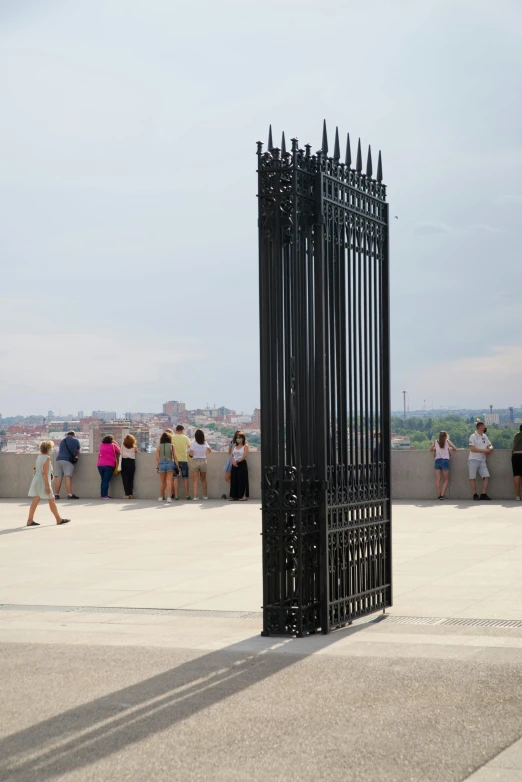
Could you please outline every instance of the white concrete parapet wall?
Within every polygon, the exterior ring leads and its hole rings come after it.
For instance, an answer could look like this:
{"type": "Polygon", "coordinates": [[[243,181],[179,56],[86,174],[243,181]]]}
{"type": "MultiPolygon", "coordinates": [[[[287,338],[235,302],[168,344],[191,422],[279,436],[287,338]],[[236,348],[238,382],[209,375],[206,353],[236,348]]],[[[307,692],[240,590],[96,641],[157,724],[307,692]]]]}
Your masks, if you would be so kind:
{"type": "MultiPolygon", "coordinates": [[[[432,453],[421,451],[393,451],[392,456],[392,496],[398,500],[421,500],[436,499],[434,480],[434,457],[432,453]]],[[[0,454],[0,497],[11,498],[26,498],[32,478],[36,455],[0,454]]],[[[491,476],[488,492],[494,500],[515,499],[511,467],[511,450],[497,450],[487,459],[491,476]]],[[[74,492],[82,498],[90,499],[100,497],[100,478],[96,466],[97,454],[82,454],[76,466],[73,481],[74,492]]],[[[159,491],[159,478],[155,470],[155,454],[138,453],[135,482],[135,497],[145,499],[157,499],[159,491]]],[[[447,495],[452,500],[471,500],[467,466],[468,451],[452,453],[450,479],[447,495]]],[[[228,457],[226,453],[217,452],[209,454],[207,475],[209,498],[216,499],[229,492],[229,487],[224,478],[224,466],[228,457]]],[[[248,461],[251,499],[259,499],[261,495],[261,452],[254,452],[249,455],[248,461]]],[[[111,496],[118,498],[124,497],[121,476],[112,479],[110,488],[111,496]]],[[[180,496],[184,496],[182,484],[180,479],[180,496]]],[[[481,480],[477,477],[477,487],[480,492],[481,480]]],[[[65,494],[65,485],[62,486],[61,495],[65,494]]]]}
{"type": "MultiPolygon", "coordinates": [[[[434,468],[434,454],[428,451],[392,451],[392,494],[395,499],[418,500],[436,499],[434,468]]],[[[515,496],[511,463],[511,450],[496,450],[486,459],[491,476],[488,489],[488,495],[497,500],[513,500],[515,496]]],[[[472,499],[468,473],[468,450],[460,450],[451,454],[450,467],[450,480],[446,497],[453,500],[468,500],[472,499]]],[[[478,475],[476,481],[478,493],[481,492],[482,482],[478,475]]]]}
{"type": "MultiPolygon", "coordinates": [[[[32,478],[36,455],[0,454],[0,497],[13,498],[26,497],[32,478]]],[[[81,454],[73,475],[73,490],[81,499],[100,498],[100,476],[97,470],[97,454],[81,454]]],[[[159,478],[155,466],[155,454],[137,453],[134,488],[134,497],[142,499],[157,499],[159,492],[159,478]]],[[[228,458],[228,453],[217,452],[207,455],[208,465],[207,477],[209,498],[216,499],[229,492],[229,485],[225,480],[224,467],[228,458]]],[[[258,500],[261,495],[261,452],[252,452],[248,458],[250,497],[258,500]]],[[[112,479],[110,486],[110,495],[115,498],[123,498],[124,494],[121,474],[112,479]]],[[[179,485],[179,495],[184,497],[183,482],[180,478],[179,485]]],[[[60,495],[65,496],[65,481],[63,481],[60,495]]]]}

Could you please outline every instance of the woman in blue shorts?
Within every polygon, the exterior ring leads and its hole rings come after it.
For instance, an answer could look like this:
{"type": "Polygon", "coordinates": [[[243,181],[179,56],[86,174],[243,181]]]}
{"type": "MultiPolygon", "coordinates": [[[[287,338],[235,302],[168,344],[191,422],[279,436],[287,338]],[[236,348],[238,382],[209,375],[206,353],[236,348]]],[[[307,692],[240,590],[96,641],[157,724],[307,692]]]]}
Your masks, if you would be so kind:
{"type": "Polygon", "coordinates": [[[447,431],[440,431],[438,440],[435,440],[429,450],[435,453],[435,481],[437,493],[439,500],[444,500],[449,480],[450,458],[450,451],[455,451],[458,449],[450,442],[447,431]],[[441,479],[443,483],[441,491],[441,479]]]}
{"type": "Polygon", "coordinates": [[[160,495],[157,501],[163,501],[166,493],[167,502],[172,503],[172,486],[174,473],[179,475],[179,466],[175,448],[172,442],[172,435],[166,431],[161,435],[159,447],[156,450],[156,468],[160,478],[160,495]]]}

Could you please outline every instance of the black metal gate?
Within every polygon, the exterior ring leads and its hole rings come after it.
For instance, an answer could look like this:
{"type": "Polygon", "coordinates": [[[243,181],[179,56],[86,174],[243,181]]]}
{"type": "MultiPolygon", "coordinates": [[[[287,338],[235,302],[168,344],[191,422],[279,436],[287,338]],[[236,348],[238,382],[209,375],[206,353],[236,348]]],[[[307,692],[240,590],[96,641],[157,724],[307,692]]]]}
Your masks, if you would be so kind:
{"type": "Polygon", "coordinates": [[[291,140],[291,151],[287,151],[283,133],[281,148],[274,148],[271,129],[266,153],[258,141],[261,370],[263,541],[263,634],[305,635],[321,629],[324,633],[392,604],[391,563],[389,327],[388,211],[380,152],[375,179],[370,148],[364,175],[360,140],[353,169],[348,135],[345,163],[341,163],[338,131],[333,156],[329,157],[325,124],[321,149],[313,156],[310,144],[300,150],[297,139],[291,140]]]}

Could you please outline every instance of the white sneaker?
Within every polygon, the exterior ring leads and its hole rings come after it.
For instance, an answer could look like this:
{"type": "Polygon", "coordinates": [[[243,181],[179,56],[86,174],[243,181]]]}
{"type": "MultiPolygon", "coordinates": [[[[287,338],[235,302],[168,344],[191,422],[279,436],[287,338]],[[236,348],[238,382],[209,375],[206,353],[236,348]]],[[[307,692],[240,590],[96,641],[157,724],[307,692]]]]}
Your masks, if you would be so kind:
{"type": "Polygon", "coordinates": [[[159,496],[161,497],[158,497],[158,501],[164,501],[164,497],[163,496],[159,496]]]}
{"type": "Polygon", "coordinates": [[[521,497],[519,496],[518,495],[515,499],[517,500],[515,501],[521,501],[521,497]]]}
{"type": "Polygon", "coordinates": [[[208,496],[203,496],[203,500],[208,500],[208,496]]]}
{"type": "Polygon", "coordinates": [[[196,496],[194,496],[193,499],[193,501],[199,501],[199,498],[196,496]]]}
{"type": "Polygon", "coordinates": [[[170,497],[167,498],[167,503],[172,503],[172,498],[170,497]]]}

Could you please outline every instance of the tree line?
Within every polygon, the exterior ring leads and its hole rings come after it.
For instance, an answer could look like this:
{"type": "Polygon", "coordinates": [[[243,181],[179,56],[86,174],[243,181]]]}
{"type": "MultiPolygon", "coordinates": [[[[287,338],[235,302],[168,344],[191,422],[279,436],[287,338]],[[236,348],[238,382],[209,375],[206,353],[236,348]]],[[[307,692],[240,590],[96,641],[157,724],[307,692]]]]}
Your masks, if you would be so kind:
{"type": "MultiPolygon", "coordinates": [[[[391,429],[393,433],[409,437],[411,444],[420,450],[428,450],[435,439],[437,439],[441,430],[447,431],[450,439],[457,448],[469,448],[469,436],[475,431],[476,418],[465,420],[454,414],[449,414],[441,418],[431,417],[426,418],[414,417],[404,419],[399,417],[391,417],[391,429]]],[[[487,434],[495,449],[511,449],[514,435],[519,431],[519,426],[508,426],[488,425],[487,434]]]]}

